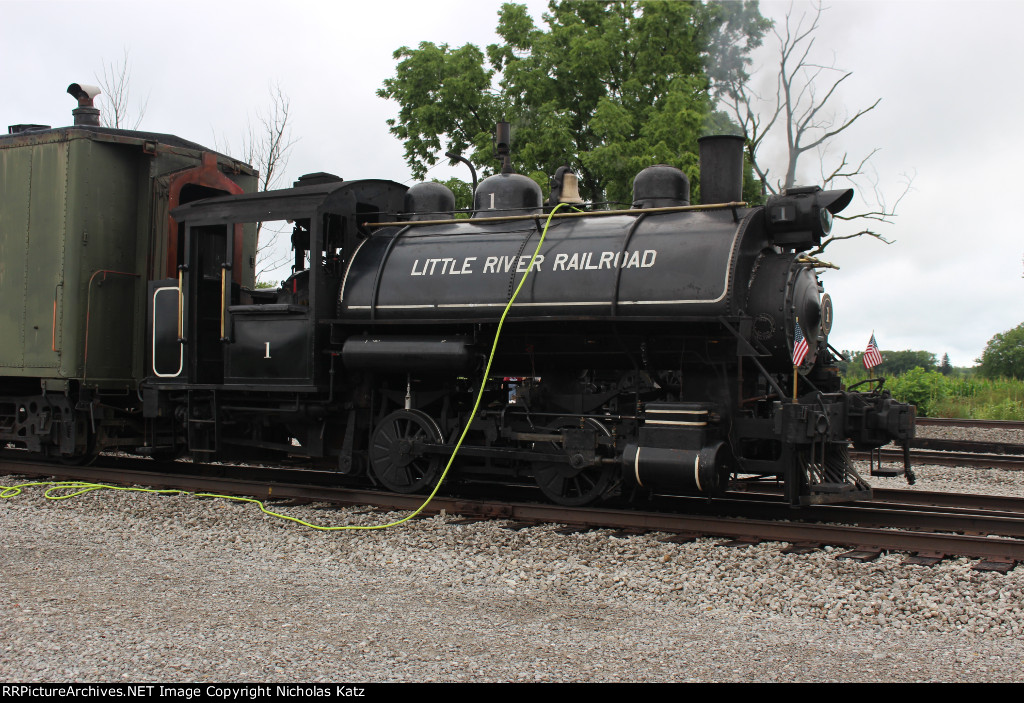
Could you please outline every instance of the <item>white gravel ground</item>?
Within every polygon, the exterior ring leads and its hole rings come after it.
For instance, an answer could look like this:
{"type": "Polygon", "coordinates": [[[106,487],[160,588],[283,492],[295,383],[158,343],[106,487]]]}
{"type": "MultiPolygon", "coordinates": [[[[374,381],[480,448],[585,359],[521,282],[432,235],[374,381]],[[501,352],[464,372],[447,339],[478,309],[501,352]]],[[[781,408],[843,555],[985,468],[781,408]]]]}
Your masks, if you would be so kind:
{"type": "MultiPolygon", "coordinates": [[[[684,545],[660,543],[657,533],[615,540],[605,531],[563,536],[547,525],[513,533],[496,522],[454,526],[437,517],[382,531],[319,532],[262,515],[254,505],[103,490],[63,502],[46,501],[37,488],[0,504],[3,547],[0,553],[0,677],[4,682],[487,681],[1021,681],[1024,651],[1024,566],[1006,574],[975,572],[965,558],[930,567],[903,565],[900,553],[868,563],[835,560],[836,549],[805,555],[782,555],[779,542],[731,549],[711,538],[684,545]]],[[[1014,472],[922,467],[918,471],[920,489],[1024,494],[1024,478],[1014,472]]],[[[285,511],[321,524],[379,523],[389,516],[300,506],[285,511]]],[[[877,486],[901,487],[903,479],[874,479],[877,486]]]]}

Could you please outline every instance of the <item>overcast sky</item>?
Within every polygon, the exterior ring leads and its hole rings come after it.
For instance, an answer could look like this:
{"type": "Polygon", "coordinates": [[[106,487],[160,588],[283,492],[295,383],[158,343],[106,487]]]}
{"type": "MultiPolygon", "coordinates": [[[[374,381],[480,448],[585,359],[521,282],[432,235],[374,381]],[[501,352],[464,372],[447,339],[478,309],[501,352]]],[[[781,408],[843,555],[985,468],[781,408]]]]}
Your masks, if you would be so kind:
{"type": "MultiPolygon", "coordinates": [[[[816,44],[819,60],[854,72],[843,85],[838,106],[850,114],[882,97],[880,105],[833,144],[833,153],[859,157],[879,147],[873,160],[880,188],[892,204],[906,175],[913,176],[912,189],[901,203],[894,225],[883,230],[893,245],[863,240],[836,243],[824,256],[842,268],[822,276],[836,308],[831,341],[836,348],[863,350],[873,330],[882,349],[921,349],[950,356],[954,365],[971,365],[992,336],[1024,322],[1024,238],[1017,222],[1021,119],[1024,103],[1020,82],[1024,67],[1024,1],[954,2],[862,2],[833,0],[823,18],[816,44]]],[[[64,92],[70,82],[94,83],[103,66],[129,52],[134,94],[148,102],[142,129],[171,133],[209,146],[239,143],[246,124],[268,103],[268,86],[278,82],[291,101],[295,144],[284,183],[306,172],[331,171],[348,179],[381,178],[410,182],[400,143],[388,133],[385,122],[398,108],[374,93],[394,71],[393,50],[423,41],[484,46],[493,41],[499,1],[327,2],[68,2],[0,0],[0,65],[5,67],[0,126],[20,123],[69,124],[75,101],[64,92]]],[[[771,34],[754,62],[759,77],[770,77],[776,58],[771,34]]],[[[762,13],[781,22],[790,3],[761,1],[762,13]]],[[[814,184],[818,165],[808,160],[799,180],[814,184]]],[[[546,2],[528,2],[538,23],[546,2]]],[[[465,175],[444,167],[430,175],[465,175]]]]}

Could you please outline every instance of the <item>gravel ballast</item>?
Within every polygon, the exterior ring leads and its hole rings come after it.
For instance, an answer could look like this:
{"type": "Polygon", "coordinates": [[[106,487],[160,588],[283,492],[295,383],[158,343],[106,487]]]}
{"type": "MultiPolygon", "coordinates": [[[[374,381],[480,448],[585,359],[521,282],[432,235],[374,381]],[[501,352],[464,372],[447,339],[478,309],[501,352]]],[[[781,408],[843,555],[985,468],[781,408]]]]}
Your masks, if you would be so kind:
{"type": "MultiPolygon", "coordinates": [[[[659,533],[613,539],[608,530],[561,536],[551,524],[512,532],[499,521],[454,526],[443,515],[386,530],[321,532],[263,515],[254,504],[116,491],[97,491],[66,501],[46,501],[37,487],[0,504],[3,534],[0,678],[5,681],[216,681],[1020,681],[1024,645],[1024,566],[1005,574],[973,571],[968,559],[951,559],[932,567],[903,565],[903,554],[888,554],[868,564],[834,558],[843,548],[784,556],[781,542],[740,548],[718,546],[721,539],[703,539],[687,544],[663,543],[659,533]]],[[[917,489],[1024,495],[1024,480],[1017,472],[919,467],[917,489]]],[[[398,515],[294,505],[280,511],[320,524],[379,524],[398,515]]],[[[872,479],[876,487],[904,487],[903,479],[872,479]]],[[[4,486],[20,482],[16,477],[3,477],[4,486]]]]}

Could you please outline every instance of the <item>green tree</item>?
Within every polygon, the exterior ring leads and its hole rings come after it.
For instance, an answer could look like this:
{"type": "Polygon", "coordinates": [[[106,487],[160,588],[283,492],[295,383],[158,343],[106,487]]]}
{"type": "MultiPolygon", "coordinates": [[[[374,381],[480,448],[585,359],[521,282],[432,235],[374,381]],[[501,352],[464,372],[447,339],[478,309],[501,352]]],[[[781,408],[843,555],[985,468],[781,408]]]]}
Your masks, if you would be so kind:
{"type": "Polygon", "coordinates": [[[1024,323],[1021,324],[1009,331],[995,335],[988,343],[981,357],[976,360],[980,365],[980,373],[987,378],[997,378],[1002,377],[1020,379],[1024,379],[1024,323]]]}
{"type": "MultiPolygon", "coordinates": [[[[881,376],[890,377],[906,373],[917,367],[927,371],[937,370],[936,354],[930,352],[905,350],[900,351],[888,350],[880,350],[883,363],[871,369],[868,373],[872,376],[881,376]]],[[[840,364],[840,368],[844,375],[862,375],[865,371],[863,365],[863,352],[855,352],[844,351],[852,360],[847,364],[840,364]]]]}
{"type": "MultiPolygon", "coordinates": [[[[513,165],[526,175],[549,174],[568,161],[579,176],[584,199],[630,202],[632,177],[648,164],[666,163],[682,168],[696,185],[697,168],[696,139],[706,132],[738,128],[712,108],[715,88],[742,79],[749,50],[758,45],[769,24],[759,13],[756,2],[551,2],[544,18],[546,29],[538,28],[523,5],[504,4],[499,12],[497,32],[504,42],[487,46],[486,53],[470,43],[456,49],[423,41],[418,48],[401,47],[393,54],[398,63],[395,76],[386,80],[377,94],[400,104],[397,118],[388,121],[391,132],[405,143],[405,158],[415,176],[422,178],[444,150],[462,153],[486,173],[494,172],[493,128],[501,118],[512,122],[514,133],[513,165]]],[[[760,186],[749,184],[751,195],[760,186]]]]}
{"type": "Polygon", "coordinates": [[[942,359],[941,363],[939,367],[939,372],[946,376],[947,376],[953,373],[953,367],[952,367],[948,353],[944,353],[942,359]]]}
{"type": "Polygon", "coordinates": [[[882,364],[885,374],[896,376],[904,374],[914,368],[921,368],[927,371],[936,370],[937,366],[935,354],[925,351],[912,351],[908,349],[903,351],[892,351],[882,352],[882,364]]]}
{"type": "Polygon", "coordinates": [[[937,369],[937,362],[935,353],[923,351],[902,350],[904,351],[882,351],[883,363],[875,371],[888,376],[894,376],[907,373],[916,368],[920,368],[924,371],[933,371],[937,369]]]}
{"type": "MultiPolygon", "coordinates": [[[[473,191],[472,184],[454,177],[443,181],[434,178],[434,182],[440,183],[450,189],[455,197],[456,203],[456,210],[467,210],[472,209],[473,203],[473,191]]],[[[468,217],[469,215],[465,213],[457,213],[456,217],[468,217]]]]}

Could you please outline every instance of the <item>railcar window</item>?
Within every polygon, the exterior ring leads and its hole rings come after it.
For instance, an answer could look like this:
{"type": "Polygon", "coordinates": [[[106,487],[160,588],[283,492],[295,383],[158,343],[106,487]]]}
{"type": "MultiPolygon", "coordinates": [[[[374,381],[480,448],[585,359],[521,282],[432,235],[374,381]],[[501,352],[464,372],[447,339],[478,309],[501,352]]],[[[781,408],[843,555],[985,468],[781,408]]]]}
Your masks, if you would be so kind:
{"type": "Polygon", "coordinates": [[[270,220],[255,223],[257,234],[256,265],[255,269],[257,282],[264,285],[277,286],[294,272],[309,268],[309,219],[295,221],[285,220],[270,220]]]}
{"type": "Polygon", "coordinates": [[[324,245],[325,255],[329,257],[340,253],[343,242],[345,219],[338,215],[326,214],[323,219],[324,245]]]}
{"type": "Polygon", "coordinates": [[[339,215],[325,214],[323,220],[323,255],[322,262],[325,272],[336,278],[341,276],[341,272],[343,260],[343,253],[342,249],[344,238],[345,219],[339,215]]]}
{"type": "Polygon", "coordinates": [[[359,224],[358,231],[362,237],[371,236],[372,230],[363,226],[363,223],[375,223],[381,221],[381,213],[378,207],[366,203],[358,202],[356,210],[356,217],[359,224]]]}
{"type": "Polygon", "coordinates": [[[196,254],[196,265],[199,273],[204,279],[221,280],[221,265],[226,262],[225,244],[226,240],[226,227],[222,225],[208,225],[193,228],[193,234],[195,238],[196,254]]]}

